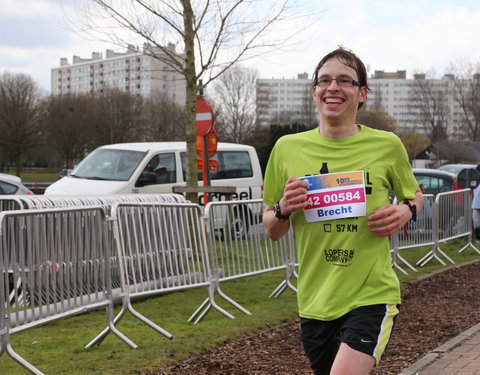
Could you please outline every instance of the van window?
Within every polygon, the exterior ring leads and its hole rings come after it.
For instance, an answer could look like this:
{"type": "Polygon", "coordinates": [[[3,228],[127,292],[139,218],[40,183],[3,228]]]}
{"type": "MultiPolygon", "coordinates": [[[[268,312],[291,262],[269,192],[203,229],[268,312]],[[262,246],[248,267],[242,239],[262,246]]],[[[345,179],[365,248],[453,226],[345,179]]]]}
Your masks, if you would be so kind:
{"type": "Polygon", "coordinates": [[[144,170],[144,172],[150,173],[155,175],[155,184],[176,183],[176,176],[175,153],[163,153],[153,156],[149,162],[144,170]]]}
{"type": "MultiPolygon", "coordinates": [[[[214,163],[211,167],[210,174],[211,180],[217,180],[253,177],[253,170],[252,165],[248,151],[219,151],[210,159],[214,161],[214,163]]],[[[184,181],[186,174],[186,153],[182,152],[181,154],[181,158],[184,181]]],[[[198,179],[203,180],[203,174],[200,169],[198,172],[198,179]]]]}
{"type": "Polygon", "coordinates": [[[109,149],[97,149],[87,156],[87,157],[71,175],[73,177],[102,180],[128,181],[133,173],[144,158],[146,153],[136,151],[109,149]]]}

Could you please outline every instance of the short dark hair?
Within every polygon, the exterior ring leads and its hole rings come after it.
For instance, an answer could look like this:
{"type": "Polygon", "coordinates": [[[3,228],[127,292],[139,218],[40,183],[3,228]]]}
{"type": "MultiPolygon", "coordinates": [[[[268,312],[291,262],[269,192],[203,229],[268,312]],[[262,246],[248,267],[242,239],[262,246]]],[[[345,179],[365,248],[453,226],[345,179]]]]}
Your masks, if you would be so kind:
{"type": "MultiPolygon", "coordinates": [[[[353,69],[357,74],[359,83],[367,88],[367,92],[372,90],[368,87],[367,78],[367,72],[366,68],[364,64],[359,57],[355,55],[352,51],[342,47],[340,47],[335,50],[331,52],[324,56],[318,64],[315,70],[312,81],[312,88],[317,87],[318,79],[318,73],[325,63],[330,60],[335,58],[345,65],[353,69]]],[[[360,102],[358,108],[362,108],[360,107],[364,104],[360,102]]]]}

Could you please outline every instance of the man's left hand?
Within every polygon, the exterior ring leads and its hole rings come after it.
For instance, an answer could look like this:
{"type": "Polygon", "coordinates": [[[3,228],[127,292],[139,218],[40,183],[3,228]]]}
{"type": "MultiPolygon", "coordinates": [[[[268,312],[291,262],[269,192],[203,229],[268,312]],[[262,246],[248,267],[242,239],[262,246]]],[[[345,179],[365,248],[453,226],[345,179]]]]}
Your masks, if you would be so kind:
{"type": "Polygon", "coordinates": [[[378,236],[390,236],[399,230],[411,219],[412,215],[408,205],[402,205],[386,204],[381,206],[368,217],[368,226],[373,233],[378,236]]]}

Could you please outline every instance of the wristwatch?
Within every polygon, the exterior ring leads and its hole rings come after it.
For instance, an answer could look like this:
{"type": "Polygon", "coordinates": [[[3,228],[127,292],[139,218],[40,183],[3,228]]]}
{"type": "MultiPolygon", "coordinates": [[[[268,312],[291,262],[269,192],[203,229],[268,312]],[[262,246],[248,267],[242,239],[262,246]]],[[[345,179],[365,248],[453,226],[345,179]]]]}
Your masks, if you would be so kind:
{"type": "Polygon", "coordinates": [[[280,202],[278,201],[279,202],[275,203],[273,208],[274,214],[275,217],[281,220],[286,221],[289,219],[290,215],[290,213],[286,215],[284,215],[281,213],[280,202]]]}
{"type": "Polygon", "coordinates": [[[403,203],[408,206],[412,214],[411,222],[412,221],[416,221],[417,216],[417,212],[416,205],[411,203],[409,200],[405,199],[404,201],[403,199],[403,203]]]}

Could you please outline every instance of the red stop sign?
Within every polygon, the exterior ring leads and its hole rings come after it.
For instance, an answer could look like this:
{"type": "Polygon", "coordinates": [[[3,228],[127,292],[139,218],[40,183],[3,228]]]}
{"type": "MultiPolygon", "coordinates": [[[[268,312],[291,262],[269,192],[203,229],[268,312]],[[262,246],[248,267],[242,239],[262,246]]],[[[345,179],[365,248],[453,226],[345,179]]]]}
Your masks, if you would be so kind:
{"type": "Polygon", "coordinates": [[[213,110],[209,102],[203,97],[199,96],[196,101],[196,122],[197,136],[205,136],[209,133],[213,126],[214,118],[213,110]]]}

